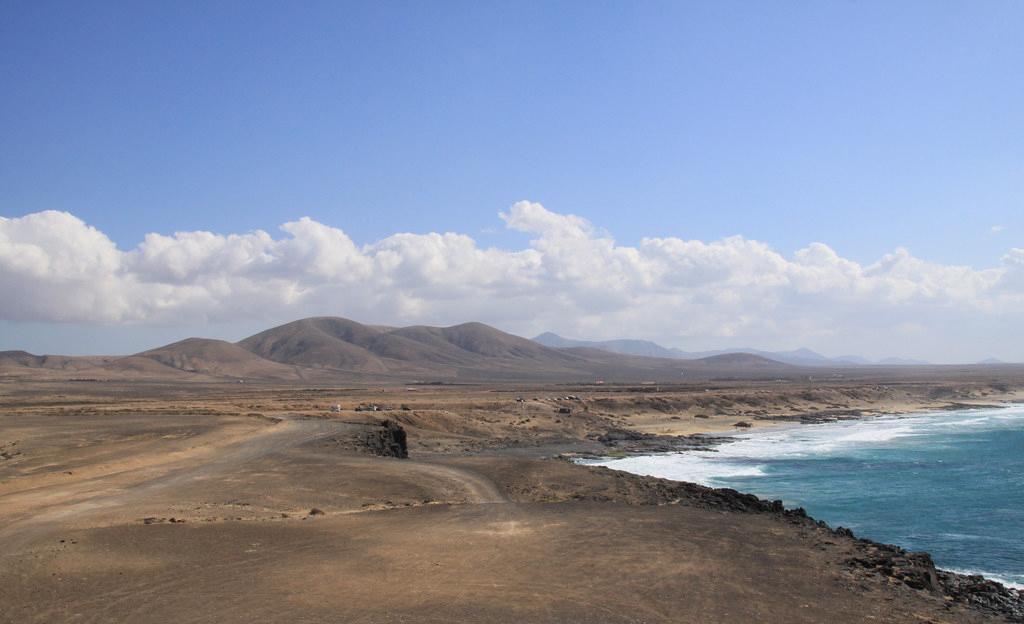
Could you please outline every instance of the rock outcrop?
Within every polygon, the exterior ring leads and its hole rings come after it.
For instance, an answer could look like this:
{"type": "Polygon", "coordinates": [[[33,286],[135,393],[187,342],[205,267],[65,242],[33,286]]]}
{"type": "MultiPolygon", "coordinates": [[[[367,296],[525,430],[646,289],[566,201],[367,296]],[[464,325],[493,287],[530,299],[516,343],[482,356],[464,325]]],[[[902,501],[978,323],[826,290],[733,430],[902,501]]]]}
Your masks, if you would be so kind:
{"type": "Polygon", "coordinates": [[[714,445],[732,440],[728,438],[697,434],[686,436],[662,435],[640,432],[634,430],[617,428],[611,428],[594,439],[606,447],[622,453],[633,454],[644,454],[690,450],[711,450],[714,445]]]}
{"type": "Polygon", "coordinates": [[[876,543],[869,540],[858,540],[859,553],[848,561],[849,566],[899,580],[911,588],[931,592],[942,596],[948,601],[961,603],[988,614],[1004,617],[1015,622],[1024,622],[1024,593],[978,575],[966,575],[937,569],[927,552],[909,552],[897,546],[876,543]]]}
{"type": "Polygon", "coordinates": [[[721,512],[771,514],[783,521],[827,532],[836,538],[849,541],[852,548],[846,564],[851,571],[872,576],[879,576],[900,582],[912,589],[940,596],[948,602],[961,604],[991,616],[999,616],[1014,622],[1024,623],[1024,591],[1013,589],[978,575],[964,575],[938,569],[927,552],[911,552],[897,546],[857,538],[851,530],[840,526],[834,528],[809,516],[803,508],[786,508],[781,500],[766,500],[753,495],[726,488],[713,488],[696,484],[630,474],[601,467],[590,469],[605,475],[618,487],[605,490],[574,494],[574,499],[611,500],[640,504],[677,504],[721,512]]]}
{"type": "Polygon", "coordinates": [[[362,436],[362,441],[368,451],[373,454],[387,457],[408,458],[407,436],[405,431],[396,421],[386,420],[376,426],[370,425],[362,436]]]}

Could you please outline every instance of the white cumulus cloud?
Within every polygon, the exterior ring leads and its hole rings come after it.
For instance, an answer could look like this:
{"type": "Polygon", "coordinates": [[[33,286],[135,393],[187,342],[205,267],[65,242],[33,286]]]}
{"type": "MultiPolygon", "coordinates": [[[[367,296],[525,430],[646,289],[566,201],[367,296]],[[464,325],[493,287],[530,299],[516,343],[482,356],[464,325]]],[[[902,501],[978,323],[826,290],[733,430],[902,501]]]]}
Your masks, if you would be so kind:
{"type": "Polygon", "coordinates": [[[709,241],[646,237],[636,246],[622,245],[582,217],[552,212],[540,204],[523,201],[499,215],[509,229],[529,234],[531,242],[522,249],[481,248],[471,236],[457,233],[397,234],[360,247],[341,229],[305,218],[283,224],[277,237],[263,231],[231,234],[204,232],[150,233],[133,249],[121,250],[104,234],[70,213],[49,211],[0,221],[0,320],[97,323],[175,323],[242,320],[280,321],[315,314],[341,315],[381,323],[485,321],[522,334],[550,330],[596,338],[649,337],[675,344],[716,339],[761,344],[809,344],[838,350],[859,345],[882,348],[902,339],[926,342],[949,338],[950,328],[1018,326],[1024,318],[1024,249],[1011,249],[998,267],[977,268],[929,263],[899,248],[867,266],[842,257],[824,243],[815,242],[787,257],[762,242],[741,237],[709,241]]]}

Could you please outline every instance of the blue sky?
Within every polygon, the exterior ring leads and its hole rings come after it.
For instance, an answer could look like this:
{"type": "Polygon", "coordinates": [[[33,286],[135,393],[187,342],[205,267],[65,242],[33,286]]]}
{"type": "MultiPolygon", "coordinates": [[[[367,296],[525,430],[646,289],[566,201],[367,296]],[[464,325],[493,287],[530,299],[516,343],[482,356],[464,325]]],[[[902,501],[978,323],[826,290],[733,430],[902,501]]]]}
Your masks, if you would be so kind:
{"type": "Polygon", "coordinates": [[[14,218],[45,210],[67,211],[107,235],[123,251],[136,247],[147,233],[205,230],[223,234],[265,230],[277,238],[279,225],[304,217],[341,229],[359,246],[399,233],[460,232],[484,247],[523,248],[537,234],[506,227],[496,214],[527,198],[557,213],[579,215],[623,245],[636,246],[645,236],[715,241],[735,234],[764,242],[786,257],[814,242],[826,243],[842,257],[866,265],[901,246],[925,262],[998,268],[1008,250],[1024,245],[1024,4],[1016,2],[811,2],[313,3],[48,3],[7,1],[0,13],[0,216],[14,218]]]}

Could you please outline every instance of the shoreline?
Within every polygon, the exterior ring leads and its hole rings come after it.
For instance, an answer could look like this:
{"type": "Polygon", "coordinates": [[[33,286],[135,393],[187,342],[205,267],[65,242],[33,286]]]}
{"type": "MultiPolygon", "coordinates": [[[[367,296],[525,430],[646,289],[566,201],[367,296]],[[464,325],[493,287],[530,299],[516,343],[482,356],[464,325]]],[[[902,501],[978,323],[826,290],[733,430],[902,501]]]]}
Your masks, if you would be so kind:
{"type": "Polygon", "coordinates": [[[631,427],[616,428],[595,439],[605,448],[568,444],[564,445],[566,450],[558,455],[567,459],[618,459],[627,457],[715,450],[715,447],[733,442],[739,435],[755,432],[850,421],[867,421],[880,418],[918,415],[976,409],[1002,409],[1024,404],[1024,399],[1015,398],[994,403],[979,403],[951,402],[938,405],[921,405],[897,411],[854,409],[825,410],[809,413],[799,413],[754,417],[758,425],[739,428],[733,426],[729,428],[718,427],[704,431],[681,433],[651,433],[631,427]]]}
{"type": "Polygon", "coordinates": [[[943,571],[965,577],[979,576],[985,579],[1002,585],[1008,589],[1017,591],[1024,594],[1024,584],[1011,581],[1001,577],[997,574],[987,572],[983,570],[962,569],[952,568],[942,568],[943,571]]]}
{"type": "Polygon", "coordinates": [[[331,618],[379,613],[423,614],[419,596],[432,596],[448,620],[473,612],[481,622],[604,620],[608,613],[653,613],[652,621],[758,621],[766,613],[793,622],[915,621],[919,616],[957,624],[1024,619],[1021,593],[983,578],[939,570],[929,556],[866,540],[808,517],[806,513],[750,494],[554,460],[561,453],[607,458],[616,454],[723,448],[737,433],[732,423],[748,419],[766,433],[810,421],[859,419],[870,420],[898,403],[906,414],[948,409],[970,397],[972,409],[1015,397],[1001,380],[964,383],[770,386],[750,384],[651,391],[645,388],[475,388],[253,389],[225,385],[188,390],[135,386],[88,389],[29,384],[0,395],[0,472],[27,485],[38,481],[49,498],[28,500],[22,510],[3,508],[26,540],[1,576],[0,595],[34,622],[43,592],[56,592],[62,604],[96,612],[91,596],[129,586],[150,608],[152,622],[219,614],[219,621],[249,621],[298,591],[307,601],[299,613],[316,622],[325,603],[331,618]],[[262,426],[270,436],[250,436],[225,453],[187,465],[125,474],[106,474],[110,456],[146,461],[238,424],[262,426]],[[214,583],[243,596],[252,578],[271,579],[281,571],[281,555],[288,552],[289,576],[321,583],[313,588],[269,585],[241,609],[203,599],[202,588],[214,583]],[[670,437],[630,428],[640,424],[712,425],[719,433],[670,437]],[[376,442],[397,442],[399,428],[406,433],[408,459],[400,459],[376,442]],[[370,598],[383,582],[397,582],[411,591],[391,593],[385,603],[370,598]],[[57,518],[53,514],[68,494],[82,501],[57,518]],[[110,570],[111,557],[140,566],[110,570]],[[182,562],[199,571],[185,579],[180,573],[182,562]],[[527,594],[540,604],[530,608],[518,597],[527,594]],[[296,425],[290,431],[272,423],[283,419],[296,425]],[[677,611],[697,600],[702,609],[677,611]],[[621,569],[640,571],[623,580],[621,569]]]}
{"type": "MultiPolygon", "coordinates": [[[[670,450],[654,450],[649,447],[650,438],[641,438],[639,444],[623,450],[574,456],[567,455],[562,457],[578,465],[617,471],[704,488],[727,495],[750,497],[766,503],[784,515],[793,514],[805,517],[816,525],[836,534],[849,537],[866,546],[896,557],[903,556],[921,560],[917,563],[933,571],[931,582],[924,582],[915,576],[905,578],[882,558],[863,562],[865,566],[888,568],[889,575],[902,580],[912,587],[918,589],[929,587],[937,588],[993,614],[1005,616],[1014,621],[1024,621],[1024,585],[981,570],[935,567],[930,553],[923,551],[911,552],[898,545],[879,542],[869,538],[858,537],[849,529],[839,526],[833,528],[828,522],[812,518],[802,507],[790,508],[784,506],[781,500],[768,501],[753,493],[739,491],[731,488],[625,470],[607,464],[617,460],[635,457],[649,457],[713,451],[719,446],[737,441],[740,435],[758,432],[748,429],[727,434],[691,434],[684,436],[689,444],[670,450]],[[704,446],[690,446],[689,442],[695,438],[703,440],[704,446]]],[[[952,403],[939,407],[932,406],[892,413],[853,414],[851,409],[839,413],[785,416],[770,419],[774,424],[758,428],[763,433],[788,429],[796,430],[805,425],[837,423],[847,421],[868,421],[889,417],[895,420],[906,417],[952,412],[1020,407],[1022,400],[1010,400],[997,403],[952,403]]]]}

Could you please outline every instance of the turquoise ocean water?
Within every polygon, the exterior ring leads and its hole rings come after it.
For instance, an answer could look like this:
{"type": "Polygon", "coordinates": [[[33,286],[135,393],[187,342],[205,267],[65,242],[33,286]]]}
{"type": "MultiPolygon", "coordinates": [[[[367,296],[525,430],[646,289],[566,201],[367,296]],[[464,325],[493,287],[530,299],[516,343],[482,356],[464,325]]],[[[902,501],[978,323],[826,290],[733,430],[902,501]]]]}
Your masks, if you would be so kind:
{"type": "Polygon", "coordinates": [[[597,462],[608,467],[636,473],[736,489],[771,499],[782,499],[787,506],[804,506],[812,517],[853,529],[857,536],[932,553],[938,567],[961,572],[978,573],[1016,587],[1024,587],[1024,405],[1005,408],[955,411],[770,429],[737,435],[735,442],[720,446],[718,451],[637,457],[597,462]]]}

